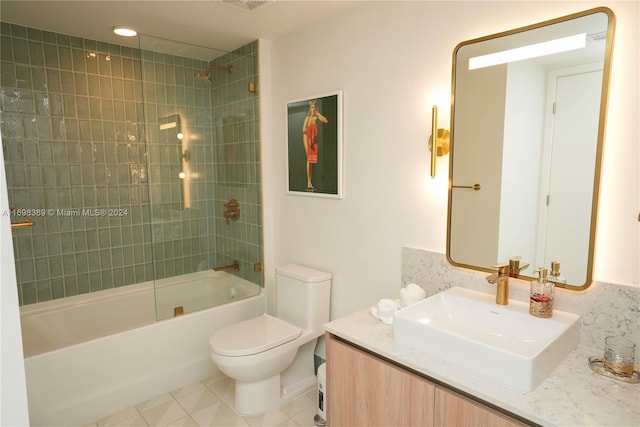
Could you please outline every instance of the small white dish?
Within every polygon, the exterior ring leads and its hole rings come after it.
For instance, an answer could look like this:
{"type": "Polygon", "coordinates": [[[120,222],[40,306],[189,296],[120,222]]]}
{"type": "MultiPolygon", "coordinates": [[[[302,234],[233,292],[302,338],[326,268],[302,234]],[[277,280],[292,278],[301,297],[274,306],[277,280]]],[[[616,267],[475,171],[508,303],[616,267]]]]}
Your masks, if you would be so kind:
{"type": "Polygon", "coordinates": [[[387,317],[382,316],[384,317],[379,316],[378,309],[375,305],[370,308],[370,314],[375,318],[385,324],[389,325],[393,325],[393,314],[387,317]]]}

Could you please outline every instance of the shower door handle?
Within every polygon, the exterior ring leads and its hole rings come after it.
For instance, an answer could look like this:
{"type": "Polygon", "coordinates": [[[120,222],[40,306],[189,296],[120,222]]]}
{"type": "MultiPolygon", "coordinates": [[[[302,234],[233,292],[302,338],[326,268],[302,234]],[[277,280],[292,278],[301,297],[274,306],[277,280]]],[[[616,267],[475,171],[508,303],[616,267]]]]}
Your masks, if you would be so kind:
{"type": "MultiPolygon", "coordinates": [[[[16,213],[15,215],[21,220],[20,222],[12,223],[11,224],[11,229],[13,229],[31,227],[35,225],[35,222],[29,218],[25,216],[16,213]]],[[[12,214],[15,210],[15,209],[10,207],[9,210],[12,214]]]]}

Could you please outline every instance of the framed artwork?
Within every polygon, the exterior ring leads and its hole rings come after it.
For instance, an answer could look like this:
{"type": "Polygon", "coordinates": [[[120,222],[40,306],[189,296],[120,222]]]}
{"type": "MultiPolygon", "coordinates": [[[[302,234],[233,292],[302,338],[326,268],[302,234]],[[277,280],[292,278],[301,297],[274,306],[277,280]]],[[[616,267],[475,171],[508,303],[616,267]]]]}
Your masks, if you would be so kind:
{"type": "Polygon", "coordinates": [[[287,102],[287,151],[288,193],[297,195],[321,197],[342,198],[342,91],[330,93],[287,102]]]}

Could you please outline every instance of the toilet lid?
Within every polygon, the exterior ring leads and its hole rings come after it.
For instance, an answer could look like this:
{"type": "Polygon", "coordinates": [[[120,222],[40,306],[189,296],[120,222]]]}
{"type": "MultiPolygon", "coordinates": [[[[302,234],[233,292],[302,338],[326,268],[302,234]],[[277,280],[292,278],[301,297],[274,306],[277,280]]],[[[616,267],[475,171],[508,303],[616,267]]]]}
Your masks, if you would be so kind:
{"type": "Polygon", "coordinates": [[[211,348],[215,353],[226,356],[243,356],[260,353],[288,342],[300,336],[302,330],[282,320],[266,314],[261,316],[249,319],[229,326],[224,328],[213,335],[210,341],[211,348]]]}

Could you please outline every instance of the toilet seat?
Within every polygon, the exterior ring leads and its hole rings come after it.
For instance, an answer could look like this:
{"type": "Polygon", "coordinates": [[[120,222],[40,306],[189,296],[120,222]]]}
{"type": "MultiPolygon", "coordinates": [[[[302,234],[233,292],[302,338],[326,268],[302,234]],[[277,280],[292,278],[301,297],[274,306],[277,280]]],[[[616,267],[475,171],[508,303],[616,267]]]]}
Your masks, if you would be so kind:
{"type": "Polygon", "coordinates": [[[210,345],[213,352],[223,356],[246,356],[263,352],[293,340],[301,335],[302,330],[282,320],[266,314],[249,319],[224,328],[213,335],[210,340],[210,345]]]}

